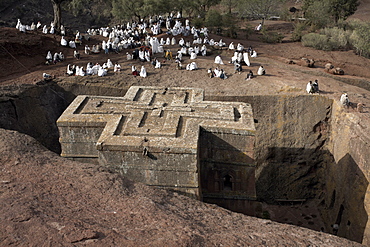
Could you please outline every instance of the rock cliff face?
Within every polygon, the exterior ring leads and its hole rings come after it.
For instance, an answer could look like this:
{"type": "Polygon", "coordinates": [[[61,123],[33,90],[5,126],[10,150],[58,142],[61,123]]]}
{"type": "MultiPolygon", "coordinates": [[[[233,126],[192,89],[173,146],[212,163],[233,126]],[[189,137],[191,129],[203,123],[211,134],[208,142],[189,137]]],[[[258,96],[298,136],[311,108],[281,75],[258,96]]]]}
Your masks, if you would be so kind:
{"type": "Polygon", "coordinates": [[[326,222],[330,222],[339,224],[338,235],[369,245],[370,243],[370,227],[368,219],[370,211],[369,207],[370,203],[369,194],[370,162],[370,145],[369,126],[364,124],[364,120],[342,108],[337,102],[333,106],[333,115],[331,121],[331,135],[327,147],[334,157],[335,163],[328,167],[326,175],[326,190],[322,201],[323,209],[323,216],[326,222]]]}
{"type": "MultiPolygon", "coordinates": [[[[277,96],[267,95],[265,96],[226,97],[206,96],[205,100],[251,102],[254,114],[256,130],[256,157],[257,165],[256,190],[258,199],[270,203],[275,203],[281,200],[293,201],[298,200],[313,200],[318,201],[317,206],[323,220],[323,231],[334,233],[331,225],[335,224],[339,226],[337,234],[352,240],[368,244],[369,229],[368,214],[369,195],[368,191],[370,150],[370,138],[366,135],[367,127],[363,122],[325,97],[319,96],[277,96]]],[[[55,124],[56,120],[77,94],[95,94],[117,96],[122,96],[126,92],[126,88],[98,87],[91,84],[83,86],[76,84],[51,84],[14,88],[3,88],[0,104],[0,127],[25,133],[35,138],[52,151],[59,153],[60,149],[58,141],[59,135],[55,124]]]]}
{"type": "Polygon", "coordinates": [[[287,201],[313,200],[318,201],[317,206],[323,221],[322,230],[356,241],[368,244],[368,210],[366,206],[369,202],[368,195],[370,148],[370,138],[366,135],[367,127],[362,121],[326,97],[316,96],[254,96],[250,97],[209,97],[213,100],[227,100],[247,102],[252,104],[256,125],[256,160],[257,164],[256,183],[257,197],[261,200],[270,203],[277,203],[282,200],[287,201]],[[338,230],[332,228],[335,223],[339,226],[338,230]]]}

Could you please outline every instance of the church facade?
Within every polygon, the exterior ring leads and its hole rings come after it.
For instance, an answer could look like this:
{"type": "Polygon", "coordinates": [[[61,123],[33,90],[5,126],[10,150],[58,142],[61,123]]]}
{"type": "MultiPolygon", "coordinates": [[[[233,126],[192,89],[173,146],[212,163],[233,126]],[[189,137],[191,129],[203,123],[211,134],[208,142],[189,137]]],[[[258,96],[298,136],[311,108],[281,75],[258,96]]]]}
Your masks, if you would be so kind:
{"type": "Polygon", "coordinates": [[[253,203],[256,199],[254,151],[255,131],[252,109],[247,103],[203,101],[204,91],[200,89],[185,88],[144,87],[134,86],[129,89],[124,97],[86,96],[81,95],[76,98],[57,121],[62,149],[62,156],[68,158],[85,162],[98,163],[111,169],[134,181],[161,188],[175,190],[206,202],[215,203],[230,209],[246,213],[253,214],[253,203]]]}

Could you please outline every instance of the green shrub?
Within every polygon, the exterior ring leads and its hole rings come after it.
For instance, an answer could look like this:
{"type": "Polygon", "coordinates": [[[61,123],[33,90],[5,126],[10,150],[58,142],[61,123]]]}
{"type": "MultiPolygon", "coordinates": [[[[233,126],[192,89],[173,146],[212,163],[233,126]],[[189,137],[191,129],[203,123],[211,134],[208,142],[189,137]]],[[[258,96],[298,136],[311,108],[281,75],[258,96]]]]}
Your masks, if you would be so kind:
{"type": "Polygon", "coordinates": [[[302,44],[303,46],[312,47],[316,49],[323,50],[331,50],[330,43],[328,38],[326,35],[315,33],[311,33],[304,35],[302,38],[302,44]]]}
{"type": "Polygon", "coordinates": [[[192,20],[192,24],[198,29],[204,26],[204,20],[201,18],[195,18],[192,20]]]}
{"type": "Polygon", "coordinates": [[[269,32],[263,28],[261,31],[262,37],[260,37],[261,41],[267,43],[281,43],[284,36],[282,34],[275,32],[269,32]]]}
{"type": "Polygon", "coordinates": [[[303,31],[307,28],[306,27],[305,23],[299,22],[295,24],[294,25],[294,29],[292,35],[292,41],[297,42],[297,41],[301,41],[303,35],[303,31]]]}
{"type": "Polygon", "coordinates": [[[370,24],[368,23],[363,23],[356,26],[350,37],[350,41],[353,46],[356,50],[357,54],[358,54],[365,57],[370,58],[370,42],[369,44],[370,36],[370,24]]]}
{"type": "Polygon", "coordinates": [[[350,45],[350,38],[352,31],[344,31],[346,30],[339,28],[336,27],[332,28],[326,28],[322,30],[321,31],[320,33],[325,35],[328,37],[331,49],[331,50],[348,49],[350,45]]]}
{"type": "Polygon", "coordinates": [[[254,33],[254,28],[250,25],[248,24],[246,27],[246,31],[245,29],[246,33],[246,38],[247,40],[250,36],[251,35],[254,33]]]}
{"type": "Polygon", "coordinates": [[[205,20],[205,25],[208,27],[218,27],[216,28],[222,27],[223,24],[222,19],[222,15],[216,10],[215,10],[212,9],[207,12],[205,20]]]}

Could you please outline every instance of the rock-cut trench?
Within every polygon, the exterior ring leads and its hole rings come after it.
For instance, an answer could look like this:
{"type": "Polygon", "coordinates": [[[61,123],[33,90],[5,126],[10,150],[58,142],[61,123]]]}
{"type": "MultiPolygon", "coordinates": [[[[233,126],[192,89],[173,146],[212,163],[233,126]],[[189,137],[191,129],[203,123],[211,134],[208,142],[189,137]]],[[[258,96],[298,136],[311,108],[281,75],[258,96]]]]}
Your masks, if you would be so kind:
{"type": "MultiPolygon", "coordinates": [[[[206,95],[206,100],[246,102],[252,105],[256,127],[255,160],[257,165],[256,176],[256,190],[258,202],[272,207],[261,207],[256,216],[274,219],[274,215],[279,215],[279,211],[299,210],[307,207],[309,201],[320,215],[299,215],[304,219],[311,220],[307,227],[335,234],[362,243],[366,230],[366,226],[368,217],[364,204],[368,182],[362,171],[358,166],[354,153],[344,144],[345,140],[341,140],[343,131],[351,131],[343,125],[348,126],[335,103],[330,99],[317,95],[313,96],[309,95],[283,96],[272,95],[258,96],[230,96],[226,97],[206,95]],[[315,223],[312,217],[317,217],[321,219],[315,223]],[[338,229],[333,229],[334,224],[338,225],[338,229]]],[[[53,152],[60,153],[59,134],[56,124],[58,118],[78,94],[94,95],[121,96],[125,94],[126,89],[92,86],[48,83],[43,85],[27,86],[14,86],[2,87],[0,91],[0,127],[18,131],[32,136],[53,152]]],[[[281,222],[292,224],[287,215],[281,222]]]]}

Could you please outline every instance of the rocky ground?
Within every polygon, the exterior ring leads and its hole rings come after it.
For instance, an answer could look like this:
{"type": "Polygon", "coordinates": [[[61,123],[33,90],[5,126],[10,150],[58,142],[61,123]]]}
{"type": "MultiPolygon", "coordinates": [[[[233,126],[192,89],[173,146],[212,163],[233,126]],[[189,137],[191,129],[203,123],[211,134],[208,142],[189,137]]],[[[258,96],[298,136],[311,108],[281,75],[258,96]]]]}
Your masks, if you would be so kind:
{"type": "MultiPolygon", "coordinates": [[[[242,246],[355,246],[357,245],[328,234],[254,218],[230,212],[219,207],[198,202],[171,192],[152,189],[126,180],[99,167],[67,161],[41,147],[31,138],[15,132],[0,130],[1,173],[0,182],[1,223],[0,242],[4,245],[46,245],[75,246],[89,244],[99,246],[242,246]]],[[[58,83],[109,85],[116,87],[125,87],[131,85],[154,85],[172,87],[204,87],[206,95],[301,94],[305,94],[307,81],[318,79],[322,95],[337,100],[343,92],[347,92],[354,106],[360,102],[365,104],[364,112],[360,113],[351,108],[346,111],[359,116],[365,127],[370,121],[369,107],[370,103],[369,85],[370,71],[370,60],[358,56],[351,51],[322,52],[288,41],[293,24],[277,21],[267,21],[268,28],[282,32],[287,36],[281,44],[266,44],[259,41],[260,34],[256,33],[247,40],[240,34],[238,40],[212,35],[215,40],[223,39],[227,44],[240,42],[257,50],[259,56],[251,61],[251,67],[244,66],[243,74],[233,74],[233,66],[227,62],[232,56],[232,51],[210,48],[210,55],[196,60],[200,69],[196,71],[177,70],[174,61],[164,61],[161,53],[157,57],[163,61],[163,69],[154,69],[150,64],[126,60],[125,52],[114,54],[83,55],[83,46],[79,47],[82,58],[76,61],[72,56],[73,50],[59,46],[60,36],[33,33],[21,34],[13,28],[0,28],[0,67],[0,85],[35,84],[41,80],[43,71],[52,75],[58,83]],[[104,63],[108,58],[121,64],[122,70],[119,75],[109,71],[108,76],[65,77],[67,63],[86,67],[87,62],[104,63]],[[215,68],[214,58],[219,53],[226,64],[219,66],[227,72],[228,79],[207,78],[207,68],[215,68]],[[67,58],[64,62],[48,66],[44,64],[48,49],[53,53],[63,51],[67,58]],[[329,62],[346,71],[344,76],[335,76],[324,72],[324,65],[329,62]],[[148,72],[148,78],[132,77],[130,65],[145,66],[148,72]],[[315,68],[310,68],[287,63],[287,61],[298,61],[303,57],[315,60],[315,68]],[[247,70],[252,69],[255,75],[260,64],[266,68],[267,75],[245,80],[247,70]]],[[[102,37],[92,37],[86,44],[92,45],[99,43],[102,37]]],[[[189,57],[184,57],[184,65],[190,62],[189,57]]],[[[165,47],[175,51],[178,47],[165,47]]],[[[285,214],[276,217],[285,218],[285,214]]]]}
{"type": "Polygon", "coordinates": [[[2,226],[0,230],[0,242],[2,246],[149,246],[361,246],[359,244],[324,233],[247,216],[229,211],[216,206],[203,203],[172,192],[150,188],[144,185],[132,182],[101,167],[69,161],[47,150],[30,137],[13,131],[0,130],[1,173],[0,184],[0,221],[2,226]]]}

